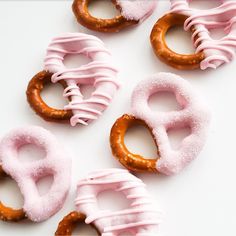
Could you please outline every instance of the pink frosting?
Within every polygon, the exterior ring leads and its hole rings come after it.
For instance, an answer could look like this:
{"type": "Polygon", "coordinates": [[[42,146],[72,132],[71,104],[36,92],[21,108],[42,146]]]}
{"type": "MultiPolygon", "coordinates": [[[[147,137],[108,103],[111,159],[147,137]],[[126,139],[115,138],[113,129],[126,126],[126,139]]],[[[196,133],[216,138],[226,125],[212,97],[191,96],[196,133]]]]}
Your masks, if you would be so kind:
{"type": "Polygon", "coordinates": [[[126,19],[131,20],[142,21],[144,20],[152,14],[156,7],[157,0],[147,0],[149,1],[141,0],[116,0],[117,4],[118,3],[122,10],[121,13],[126,19]]]}
{"type": "Polygon", "coordinates": [[[168,175],[175,174],[179,172],[197,156],[203,147],[206,139],[207,130],[210,118],[210,115],[207,108],[197,95],[195,93],[190,84],[180,77],[170,73],[160,73],[155,75],[154,75],[148,80],[142,81],[134,90],[132,97],[132,114],[137,118],[145,121],[152,130],[156,143],[159,149],[160,158],[157,163],[156,167],[159,172],[168,175]],[[148,102],[151,95],[161,91],[166,91],[174,93],[177,101],[180,105],[182,109],[177,111],[163,112],[152,111],[149,106],[148,102]],[[181,144],[178,150],[172,150],[168,137],[168,131],[175,128],[190,128],[191,134],[183,139],[181,144]]]}
{"type": "Polygon", "coordinates": [[[205,10],[193,9],[189,7],[189,0],[171,0],[171,12],[183,14],[189,16],[184,25],[185,30],[189,30],[193,25],[197,31],[192,35],[192,39],[196,48],[196,53],[203,50],[206,57],[201,63],[201,69],[203,70],[207,68],[213,68],[215,69],[221,65],[229,62],[234,59],[236,51],[236,1],[228,0],[221,0],[221,5],[215,8],[205,10]],[[225,32],[226,36],[220,39],[213,39],[209,30],[216,28],[223,28],[225,32]],[[195,42],[195,36],[198,36],[198,38],[195,42]]]}
{"type": "Polygon", "coordinates": [[[113,236],[124,235],[125,232],[138,236],[157,236],[158,226],[160,223],[160,213],[154,209],[152,202],[143,182],[139,179],[131,174],[127,170],[119,169],[108,169],[104,170],[98,171],[92,173],[86,178],[78,182],[77,195],[75,202],[78,211],[83,213],[87,216],[86,221],[87,224],[93,223],[99,230],[103,236],[113,236]],[[100,210],[97,201],[97,196],[101,191],[112,190],[118,192],[122,192],[130,203],[130,208],[114,212],[107,210],[100,210]]]}
{"type": "Polygon", "coordinates": [[[72,110],[73,116],[71,119],[71,125],[74,126],[79,123],[85,125],[87,125],[89,121],[97,119],[107,107],[111,101],[119,85],[116,79],[117,69],[111,65],[111,56],[105,47],[103,42],[101,40],[94,36],[81,33],[68,33],[58,37],[54,38],[48,48],[45,63],[45,70],[54,73],[52,77],[52,82],[55,83],[63,79],[68,85],[64,92],[64,96],[70,98],[70,103],[63,109],[72,110]],[[64,57],[69,54],[82,54],[91,59],[91,62],[74,69],[67,69],[63,63],[64,57]],[[80,85],[84,84],[93,85],[95,90],[89,99],[84,99],[80,91],[80,85]]]}
{"type": "Polygon", "coordinates": [[[70,187],[71,169],[71,161],[68,157],[67,153],[57,141],[55,137],[48,131],[40,127],[32,126],[28,126],[13,130],[2,139],[0,143],[0,158],[3,170],[17,182],[24,199],[23,209],[30,220],[37,222],[44,221],[61,209],[63,205],[70,187]],[[18,154],[19,148],[28,144],[33,144],[46,151],[46,156],[42,159],[33,162],[23,163],[18,159],[18,154]],[[39,179],[52,174],[53,178],[53,182],[49,191],[44,195],[40,196],[36,184],[39,179]]]}

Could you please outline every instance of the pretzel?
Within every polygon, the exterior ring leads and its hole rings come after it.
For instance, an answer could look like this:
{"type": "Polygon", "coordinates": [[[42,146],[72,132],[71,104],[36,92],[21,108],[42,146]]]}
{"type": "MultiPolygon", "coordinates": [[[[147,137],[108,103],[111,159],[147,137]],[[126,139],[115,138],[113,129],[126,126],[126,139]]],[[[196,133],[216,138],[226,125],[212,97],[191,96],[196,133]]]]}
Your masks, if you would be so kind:
{"type": "Polygon", "coordinates": [[[139,172],[156,172],[168,175],[177,174],[194,159],[197,157],[204,145],[206,138],[207,129],[210,119],[210,115],[207,108],[195,93],[190,85],[183,79],[176,75],[168,73],[160,73],[153,76],[148,80],[142,81],[134,90],[132,97],[132,105],[131,114],[124,115],[116,121],[111,130],[110,137],[111,148],[114,156],[129,170],[139,172]],[[124,142],[124,137],[127,130],[131,125],[135,125],[140,124],[148,128],[154,139],[157,149],[157,157],[155,160],[146,158],[136,154],[129,152],[124,142]],[[164,112],[153,112],[148,105],[148,101],[151,95],[161,91],[166,91],[174,93],[178,102],[182,109],[178,111],[164,112]],[[168,131],[177,128],[191,128],[191,134],[184,138],[178,150],[173,150],[170,145],[168,138],[168,131]]]}
{"type": "MultiPolygon", "coordinates": [[[[8,207],[6,207],[1,201],[0,203],[0,220],[5,221],[10,221],[17,222],[22,220],[26,218],[26,216],[23,210],[24,209],[18,209],[16,210],[12,208],[8,207]]],[[[8,177],[2,168],[1,164],[0,166],[0,178],[1,178],[8,177]]]]}
{"type": "MultiPolygon", "coordinates": [[[[43,100],[41,96],[41,92],[43,91],[44,87],[50,84],[51,82],[52,73],[50,73],[46,71],[41,71],[32,78],[28,85],[27,92],[26,90],[27,98],[28,102],[32,108],[36,113],[37,114],[45,120],[48,121],[58,121],[56,122],[63,121],[68,121],[72,116],[72,112],[69,110],[62,110],[49,107],[43,100]]],[[[66,89],[66,85],[64,81],[59,81],[60,84],[66,89]]]]}
{"type": "Polygon", "coordinates": [[[150,37],[153,48],[157,56],[168,65],[178,69],[191,69],[200,68],[204,70],[208,68],[216,68],[225,63],[232,61],[236,53],[236,35],[235,30],[236,16],[236,2],[229,0],[222,0],[220,6],[206,10],[193,9],[189,7],[189,0],[170,0],[171,4],[171,11],[160,19],[158,20],[153,29],[150,37]],[[178,54],[169,49],[165,41],[165,34],[171,27],[177,25],[182,25],[186,31],[191,31],[192,35],[192,40],[196,49],[196,53],[192,55],[186,55],[178,54]],[[220,39],[213,39],[210,30],[215,28],[223,28],[226,35],[220,39]]]}
{"type": "Polygon", "coordinates": [[[111,1],[120,12],[121,14],[111,19],[102,19],[94,17],[89,13],[88,6],[92,0],[74,0],[73,7],[72,5],[73,10],[78,22],[85,27],[95,31],[106,32],[118,32],[123,29],[130,26],[135,25],[144,20],[151,15],[154,10],[156,6],[156,1],[151,0],[147,1],[137,0],[113,0],[111,1]]]}
{"type": "MultiPolygon", "coordinates": [[[[83,214],[79,213],[75,211],[73,212],[72,212],[63,218],[63,220],[59,223],[56,233],[55,231],[55,236],[71,236],[73,231],[77,224],[84,223],[86,216],[83,214]]],[[[97,231],[98,235],[101,235],[94,225],[91,224],[92,227],[97,231]]]]}
{"type": "Polygon", "coordinates": [[[47,51],[47,55],[45,59],[45,72],[39,73],[30,83],[27,91],[28,101],[37,113],[43,117],[44,119],[57,121],[70,119],[71,126],[78,124],[88,125],[91,120],[96,120],[109,105],[115,93],[120,86],[116,80],[117,69],[112,66],[110,53],[105,47],[103,42],[95,36],[79,33],[68,33],[58,37],[54,38],[50,44],[47,51]],[[69,104],[64,107],[64,110],[57,110],[48,108],[48,106],[43,103],[39,95],[39,91],[43,90],[42,81],[49,81],[49,77],[51,77],[51,82],[54,83],[61,82],[65,88],[63,96],[69,99],[69,104]],[[88,64],[72,69],[65,68],[64,61],[65,56],[70,54],[82,54],[92,60],[88,64]],[[95,89],[90,98],[85,99],[80,90],[80,85],[92,85],[95,89]]]}
{"type": "Polygon", "coordinates": [[[77,189],[77,196],[75,202],[77,211],[86,215],[85,223],[89,224],[93,223],[95,226],[103,236],[113,236],[124,235],[124,233],[128,233],[139,236],[144,235],[158,235],[158,227],[160,223],[161,214],[153,208],[153,203],[145,187],[145,185],[142,181],[131,174],[127,170],[119,169],[106,169],[104,170],[94,172],[88,175],[88,177],[78,182],[77,189]],[[100,210],[98,205],[97,194],[107,190],[111,190],[122,193],[130,203],[129,208],[118,211],[100,210]]]}
{"type": "MultiPolygon", "coordinates": [[[[71,164],[70,159],[64,149],[58,143],[53,135],[48,131],[42,128],[35,126],[28,126],[13,130],[0,141],[0,158],[4,172],[16,181],[23,196],[24,200],[23,210],[29,220],[36,222],[40,222],[46,220],[57,212],[62,208],[70,186],[70,174],[71,164]],[[27,144],[33,144],[42,149],[46,152],[46,156],[43,159],[25,164],[20,161],[18,157],[19,148],[27,144]],[[40,196],[36,185],[39,179],[49,175],[53,177],[53,182],[48,192],[44,195],[40,196]]],[[[19,211],[19,215],[23,217],[22,211],[19,211]]]]}

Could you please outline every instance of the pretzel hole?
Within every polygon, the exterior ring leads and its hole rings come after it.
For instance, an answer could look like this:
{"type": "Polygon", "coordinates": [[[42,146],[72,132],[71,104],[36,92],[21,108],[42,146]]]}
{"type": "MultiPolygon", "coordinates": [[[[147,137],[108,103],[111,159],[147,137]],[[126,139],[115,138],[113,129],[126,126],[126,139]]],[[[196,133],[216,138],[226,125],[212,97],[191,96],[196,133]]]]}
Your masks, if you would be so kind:
{"type": "Polygon", "coordinates": [[[63,90],[64,90],[62,86],[58,83],[54,84],[51,83],[44,87],[44,88],[41,93],[41,96],[43,100],[48,106],[52,107],[56,107],[59,109],[63,109],[64,107],[68,102],[67,100],[63,98],[62,93],[63,95],[63,90]]]}
{"type": "Polygon", "coordinates": [[[88,99],[93,95],[91,94],[95,91],[95,87],[92,85],[80,85],[80,91],[83,96],[84,99],[88,99]]]}
{"type": "Polygon", "coordinates": [[[191,129],[190,127],[186,127],[180,128],[182,127],[178,127],[176,128],[172,128],[167,131],[170,144],[173,150],[178,150],[180,148],[183,141],[183,140],[191,134],[191,129]]]}
{"type": "Polygon", "coordinates": [[[68,69],[79,68],[80,66],[88,64],[90,61],[91,63],[91,59],[86,56],[82,54],[69,54],[64,57],[64,62],[63,60],[64,66],[68,69]]]}
{"type": "Polygon", "coordinates": [[[195,49],[191,39],[191,34],[190,32],[186,32],[183,28],[183,26],[172,26],[167,32],[166,36],[165,37],[166,42],[169,48],[173,51],[180,54],[193,54],[195,53],[195,49]],[[177,39],[179,40],[176,40],[177,39]]]}
{"type": "Polygon", "coordinates": [[[157,92],[150,96],[148,103],[149,103],[149,108],[150,106],[151,110],[161,112],[167,112],[181,110],[182,108],[178,102],[177,101],[174,93],[173,92],[163,91],[159,91],[161,92],[157,92]]]}
{"type": "Polygon", "coordinates": [[[49,175],[44,176],[37,180],[36,184],[38,191],[39,195],[42,196],[48,193],[51,188],[51,187],[53,183],[53,179],[54,180],[53,176],[49,174],[49,175]]]}
{"type": "Polygon", "coordinates": [[[107,190],[98,194],[97,198],[98,200],[98,205],[100,210],[104,210],[117,211],[129,208],[130,206],[129,200],[127,200],[123,193],[119,192],[115,192],[114,190],[107,190]]]}
{"type": "Polygon", "coordinates": [[[206,1],[208,0],[190,0],[189,3],[190,8],[200,9],[204,10],[205,9],[210,9],[220,6],[221,2],[220,0],[206,1]]]}
{"type": "Polygon", "coordinates": [[[89,3],[90,1],[88,8],[91,15],[97,18],[107,19],[111,19],[121,14],[119,12],[116,8],[112,2],[113,1],[107,0],[98,0],[100,1],[94,0],[90,0],[89,3]]]}
{"type": "Polygon", "coordinates": [[[19,209],[22,208],[24,200],[23,201],[23,197],[16,182],[10,178],[8,177],[3,177],[5,178],[0,178],[0,197],[1,195],[0,201],[5,205],[15,209],[19,209]]]}
{"type": "Polygon", "coordinates": [[[84,223],[79,223],[77,224],[76,224],[75,228],[72,233],[72,236],[76,236],[80,235],[87,236],[96,236],[97,234],[96,230],[92,227],[90,225],[82,224],[84,223]]]}
{"type": "Polygon", "coordinates": [[[44,158],[46,155],[46,153],[44,149],[37,146],[33,144],[26,144],[22,146],[21,146],[18,151],[18,157],[20,161],[24,163],[37,161],[44,158]]]}
{"type": "Polygon", "coordinates": [[[149,159],[156,159],[158,158],[157,149],[153,138],[150,134],[150,132],[145,126],[141,125],[131,125],[133,126],[129,127],[125,135],[125,143],[128,150],[132,153],[136,153],[149,159]]]}

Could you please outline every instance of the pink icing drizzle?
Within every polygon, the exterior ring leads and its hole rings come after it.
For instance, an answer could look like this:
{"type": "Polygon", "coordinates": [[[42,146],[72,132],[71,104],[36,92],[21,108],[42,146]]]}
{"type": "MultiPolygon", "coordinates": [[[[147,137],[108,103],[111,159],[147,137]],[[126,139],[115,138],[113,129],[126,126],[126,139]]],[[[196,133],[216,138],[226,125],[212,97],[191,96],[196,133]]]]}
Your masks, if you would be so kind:
{"type": "Polygon", "coordinates": [[[65,80],[68,86],[64,91],[64,97],[70,98],[70,103],[63,109],[72,110],[73,116],[71,119],[71,125],[74,126],[78,123],[85,125],[87,125],[89,121],[97,119],[107,107],[111,101],[115,92],[119,86],[115,79],[117,71],[111,64],[111,56],[105,47],[103,42],[95,36],[79,33],[69,33],[53,39],[47,50],[47,55],[45,59],[45,69],[53,73],[52,82],[55,83],[61,80],[65,80]],[[63,63],[64,57],[69,54],[84,54],[93,61],[74,69],[67,69],[63,63]],[[83,84],[90,84],[94,86],[95,90],[89,99],[84,99],[82,94],[81,94],[79,85],[83,84]]]}
{"type": "Polygon", "coordinates": [[[157,236],[158,227],[160,220],[160,213],[159,213],[153,209],[152,202],[143,182],[139,179],[132,175],[127,170],[119,169],[107,169],[91,173],[86,179],[79,181],[77,189],[77,196],[75,203],[78,211],[84,213],[87,217],[85,222],[89,224],[91,223],[95,224],[102,234],[102,236],[115,236],[122,235],[122,233],[127,232],[132,233],[132,235],[141,236],[150,235],[157,236]],[[114,212],[107,210],[99,210],[97,200],[97,195],[101,192],[110,189],[118,192],[122,192],[130,202],[130,208],[114,212]]]}
{"type": "Polygon", "coordinates": [[[171,13],[178,13],[189,16],[185,23],[184,28],[187,32],[193,25],[197,31],[192,35],[192,39],[196,48],[196,52],[204,51],[206,57],[201,63],[201,69],[203,70],[207,68],[213,68],[215,69],[221,65],[229,62],[234,59],[236,51],[235,52],[236,46],[236,1],[228,0],[221,0],[222,4],[217,7],[212,9],[204,10],[193,9],[189,7],[189,0],[171,0],[171,13]],[[216,28],[224,28],[226,36],[220,39],[213,39],[210,34],[209,30],[216,28]],[[195,36],[198,36],[198,38],[195,42],[195,36]]]}

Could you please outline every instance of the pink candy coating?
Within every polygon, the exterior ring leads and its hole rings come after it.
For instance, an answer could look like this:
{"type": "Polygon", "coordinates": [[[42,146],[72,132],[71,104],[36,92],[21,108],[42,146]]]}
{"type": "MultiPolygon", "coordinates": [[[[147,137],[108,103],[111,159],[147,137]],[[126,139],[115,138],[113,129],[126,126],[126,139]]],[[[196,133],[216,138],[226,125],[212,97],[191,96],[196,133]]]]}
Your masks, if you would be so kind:
{"type": "Polygon", "coordinates": [[[121,13],[126,19],[131,20],[142,21],[144,20],[152,14],[156,7],[157,1],[155,0],[150,0],[146,1],[142,0],[116,0],[117,4],[118,3],[121,8],[121,13]]]}
{"type": "Polygon", "coordinates": [[[159,149],[160,158],[157,162],[157,166],[156,167],[159,172],[164,174],[169,175],[178,173],[194,159],[196,158],[202,149],[206,140],[207,129],[209,124],[210,116],[208,109],[201,100],[187,81],[176,75],[169,73],[158,73],[150,78],[139,83],[133,92],[132,99],[132,115],[139,119],[144,120],[151,129],[155,139],[155,141],[159,149]],[[161,91],[166,91],[174,93],[177,101],[180,105],[182,109],[181,110],[166,112],[152,111],[148,103],[149,99],[151,95],[161,91]],[[168,137],[168,130],[175,128],[190,128],[191,134],[183,139],[181,145],[178,150],[172,150],[168,137]]]}
{"type": "Polygon", "coordinates": [[[70,101],[68,105],[63,109],[72,110],[73,114],[71,121],[71,125],[74,126],[79,123],[80,124],[87,125],[89,121],[97,119],[108,106],[112,99],[114,94],[119,86],[118,82],[116,80],[117,69],[111,65],[111,56],[101,40],[94,36],[81,33],[68,33],[55,38],[54,38],[48,48],[45,60],[45,70],[54,73],[52,77],[52,82],[55,83],[60,80],[64,80],[68,86],[64,91],[64,97],[68,97],[70,101]],[[69,55],[82,54],[92,60],[89,63],[73,69],[66,68],[63,62],[66,55],[69,55]],[[84,99],[80,89],[80,85],[91,85],[95,87],[95,89],[90,98],[84,99]]]}
{"type": "Polygon", "coordinates": [[[33,221],[38,222],[46,220],[60,210],[63,205],[70,187],[71,171],[71,161],[67,153],[57,141],[55,137],[48,131],[40,127],[34,126],[28,126],[13,130],[2,139],[0,143],[0,159],[4,171],[16,181],[23,196],[24,200],[23,208],[28,218],[33,221]],[[19,149],[23,146],[28,144],[33,144],[42,149],[46,152],[46,156],[42,159],[32,162],[23,163],[19,160],[18,155],[19,149]],[[45,195],[41,196],[39,195],[36,183],[42,178],[49,175],[53,176],[53,182],[49,191],[45,195]]]}
{"type": "Polygon", "coordinates": [[[215,8],[205,10],[193,9],[189,7],[190,0],[171,0],[171,13],[177,13],[189,16],[185,23],[184,30],[189,30],[193,25],[197,31],[192,35],[192,39],[196,48],[196,52],[204,51],[205,57],[206,57],[201,63],[201,69],[203,70],[207,68],[213,68],[215,69],[221,65],[229,62],[235,58],[236,50],[236,1],[232,0],[221,0],[221,5],[215,8]],[[220,28],[224,29],[226,35],[220,39],[213,39],[209,30],[213,29],[215,28],[220,28]],[[195,40],[197,35],[199,39],[195,40]]]}
{"type": "Polygon", "coordinates": [[[77,189],[77,196],[75,202],[78,211],[81,212],[87,216],[86,221],[87,224],[93,223],[99,230],[103,236],[113,236],[124,235],[125,232],[138,236],[157,236],[158,228],[160,221],[160,213],[153,208],[152,202],[143,182],[139,179],[131,174],[127,170],[119,169],[106,169],[90,173],[88,177],[78,182],[77,189]],[[130,203],[130,208],[114,212],[107,210],[100,210],[98,206],[97,197],[98,194],[107,190],[113,190],[117,192],[122,192],[130,203]]]}

